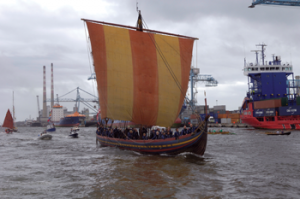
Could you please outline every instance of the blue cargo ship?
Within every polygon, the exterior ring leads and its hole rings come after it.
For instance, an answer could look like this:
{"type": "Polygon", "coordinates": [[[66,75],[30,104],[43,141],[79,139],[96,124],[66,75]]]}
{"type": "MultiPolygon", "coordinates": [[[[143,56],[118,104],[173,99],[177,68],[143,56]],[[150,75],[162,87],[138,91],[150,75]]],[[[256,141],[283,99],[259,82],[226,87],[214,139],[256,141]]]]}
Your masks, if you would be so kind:
{"type": "Polygon", "coordinates": [[[80,126],[84,125],[85,121],[85,115],[80,114],[77,112],[76,112],[73,114],[68,115],[63,118],[61,118],[59,122],[54,125],[57,127],[67,127],[80,126]]]}
{"type": "Polygon", "coordinates": [[[292,63],[282,62],[281,57],[273,55],[272,61],[265,61],[265,44],[259,44],[262,50],[255,50],[256,56],[256,62],[252,63],[244,63],[244,75],[248,77],[248,91],[241,108],[241,120],[246,123],[256,128],[269,129],[300,129],[300,108],[299,85],[299,81],[294,78],[292,63]],[[261,62],[259,62],[259,54],[261,54],[261,62]]]}

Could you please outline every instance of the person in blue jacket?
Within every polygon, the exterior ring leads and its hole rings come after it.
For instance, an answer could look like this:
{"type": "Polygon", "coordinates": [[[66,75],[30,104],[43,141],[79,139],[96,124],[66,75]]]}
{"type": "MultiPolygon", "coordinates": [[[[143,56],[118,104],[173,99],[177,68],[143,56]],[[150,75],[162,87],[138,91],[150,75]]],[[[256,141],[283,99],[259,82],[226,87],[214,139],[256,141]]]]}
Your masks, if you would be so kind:
{"type": "Polygon", "coordinates": [[[128,139],[133,139],[133,132],[134,131],[130,130],[127,135],[128,139]]]}
{"type": "Polygon", "coordinates": [[[190,134],[194,132],[196,128],[196,127],[193,126],[193,124],[190,124],[190,129],[188,130],[188,134],[190,134]]]}
{"type": "Polygon", "coordinates": [[[173,137],[173,132],[169,126],[167,130],[167,135],[169,135],[169,137],[173,137]]]}
{"type": "Polygon", "coordinates": [[[184,125],[184,127],[180,134],[180,136],[185,135],[189,132],[188,131],[186,127],[186,125],[184,125]]]}
{"type": "Polygon", "coordinates": [[[109,132],[109,130],[107,129],[105,129],[102,135],[103,136],[108,136],[109,132]]]}
{"type": "Polygon", "coordinates": [[[156,133],[154,137],[152,138],[153,140],[156,139],[160,139],[159,131],[156,131],[156,133]]]}
{"type": "Polygon", "coordinates": [[[148,140],[148,136],[147,138],[146,133],[143,133],[143,135],[142,139],[144,140],[148,140]]]}
{"type": "Polygon", "coordinates": [[[112,130],[111,128],[108,134],[108,138],[109,137],[113,138],[114,136],[113,128],[112,130]]]}
{"type": "Polygon", "coordinates": [[[165,131],[162,131],[161,139],[165,139],[166,138],[166,134],[165,131]]]}
{"type": "Polygon", "coordinates": [[[139,139],[139,136],[137,131],[134,127],[133,129],[133,139],[139,139]]]}
{"type": "Polygon", "coordinates": [[[178,128],[176,128],[176,130],[174,134],[174,136],[176,140],[179,139],[180,134],[178,128]]]}

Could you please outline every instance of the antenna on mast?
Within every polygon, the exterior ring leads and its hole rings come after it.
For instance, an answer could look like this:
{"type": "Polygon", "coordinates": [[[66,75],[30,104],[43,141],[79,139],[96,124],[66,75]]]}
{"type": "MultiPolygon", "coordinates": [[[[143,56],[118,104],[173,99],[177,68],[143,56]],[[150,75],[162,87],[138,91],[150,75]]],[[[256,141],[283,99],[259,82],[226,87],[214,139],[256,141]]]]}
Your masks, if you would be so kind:
{"type": "Polygon", "coordinates": [[[262,65],[264,65],[264,60],[265,56],[264,51],[265,53],[265,48],[263,47],[268,46],[266,44],[262,43],[263,44],[258,44],[255,46],[261,46],[262,50],[261,49],[262,55],[262,65]]]}
{"type": "Polygon", "coordinates": [[[258,53],[262,50],[251,50],[251,52],[255,52],[256,56],[256,65],[258,65],[258,53]]]}

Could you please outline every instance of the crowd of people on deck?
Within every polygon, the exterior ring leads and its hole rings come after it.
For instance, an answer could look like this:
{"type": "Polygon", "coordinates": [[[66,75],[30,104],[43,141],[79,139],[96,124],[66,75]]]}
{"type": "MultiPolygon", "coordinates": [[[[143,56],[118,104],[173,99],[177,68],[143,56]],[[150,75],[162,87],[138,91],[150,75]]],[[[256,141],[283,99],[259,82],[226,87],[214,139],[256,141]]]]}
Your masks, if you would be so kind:
{"type": "Polygon", "coordinates": [[[120,128],[114,127],[116,128],[108,127],[98,126],[96,133],[99,135],[114,138],[124,139],[139,140],[144,140],[153,139],[151,140],[162,139],[173,138],[177,139],[181,136],[189,134],[192,134],[197,128],[190,124],[190,128],[188,130],[186,126],[186,124],[180,132],[178,128],[176,128],[175,132],[172,131],[170,127],[161,129],[159,128],[154,128],[149,133],[145,127],[143,127],[138,130],[135,128],[130,128],[129,126],[123,130],[120,128]]]}

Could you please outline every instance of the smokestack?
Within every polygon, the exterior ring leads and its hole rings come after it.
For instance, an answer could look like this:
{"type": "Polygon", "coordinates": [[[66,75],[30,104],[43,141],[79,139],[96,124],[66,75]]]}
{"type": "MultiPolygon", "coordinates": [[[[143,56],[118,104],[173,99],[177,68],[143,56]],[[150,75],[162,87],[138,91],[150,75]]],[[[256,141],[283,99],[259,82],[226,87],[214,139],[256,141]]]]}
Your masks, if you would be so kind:
{"type": "Polygon", "coordinates": [[[53,108],[54,104],[54,92],[53,77],[53,63],[51,63],[51,110],[53,108]]]}
{"type": "Polygon", "coordinates": [[[47,112],[46,97],[46,68],[47,67],[43,66],[43,112],[42,117],[45,117],[43,118],[47,117],[47,112]]]}

